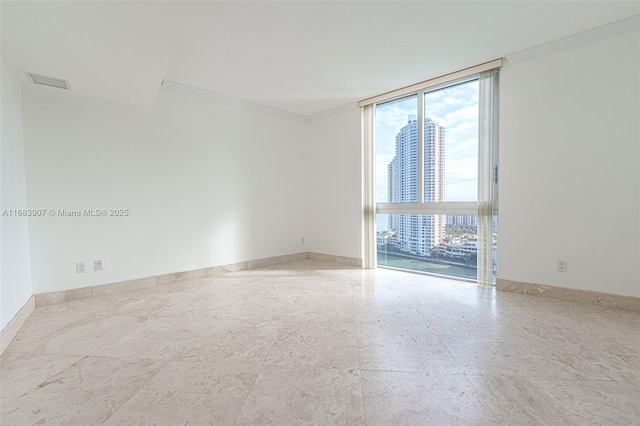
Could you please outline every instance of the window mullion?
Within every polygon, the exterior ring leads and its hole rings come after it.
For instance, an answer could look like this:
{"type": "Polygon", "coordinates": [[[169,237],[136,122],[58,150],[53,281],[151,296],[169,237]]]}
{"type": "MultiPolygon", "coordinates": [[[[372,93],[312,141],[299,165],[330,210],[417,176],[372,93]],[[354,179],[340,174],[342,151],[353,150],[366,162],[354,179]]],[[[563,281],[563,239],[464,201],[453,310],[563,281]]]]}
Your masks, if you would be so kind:
{"type": "Polygon", "coordinates": [[[362,133],[364,185],[363,198],[363,233],[364,237],[363,258],[363,268],[376,268],[376,255],[375,251],[376,247],[375,222],[375,115],[374,106],[370,105],[362,108],[362,133]]]}
{"type": "Polygon", "coordinates": [[[424,92],[420,91],[417,95],[417,122],[418,130],[417,157],[417,180],[416,184],[417,196],[417,203],[424,203],[424,129],[424,92]]]}

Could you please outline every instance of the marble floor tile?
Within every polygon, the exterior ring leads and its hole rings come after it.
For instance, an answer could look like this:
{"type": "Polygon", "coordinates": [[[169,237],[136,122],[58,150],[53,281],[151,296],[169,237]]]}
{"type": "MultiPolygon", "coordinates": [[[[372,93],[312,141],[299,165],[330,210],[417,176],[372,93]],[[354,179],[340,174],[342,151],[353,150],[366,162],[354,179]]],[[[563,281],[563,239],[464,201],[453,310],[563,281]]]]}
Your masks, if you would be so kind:
{"type": "Polygon", "coordinates": [[[342,323],[351,322],[355,322],[354,303],[352,297],[324,297],[302,296],[297,298],[291,306],[289,311],[283,314],[282,319],[291,322],[337,322],[342,323]]]}
{"type": "Polygon", "coordinates": [[[238,414],[259,373],[259,367],[242,365],[181,362],[173,361],[161,370],[155,377],[130,399],[112,416],[103,424],[128,426],[133,425],[199,425],[210,424],[231,425],[238,414]]]}
{"type": "Polygon", "coordinates": [[[90,316],[82,314],[68,313],[44,312],[37,307],[19,331],[5,351],[8,353],[13,351],[27,353],[36,353],[44,351],[44,345],[49,340],[67,332],[78,325],[89,320],[90,316]]]}
{"type": "Polygon", "coordinates": [[[498,424],[498,420],[492,412],[484,403],[468,378],[463,375],[430,373],[374,371],[364,371],[362,379],[367,424],[376,425],[425,425],[434,424],[485,425],[498,424]]]}
{"type": "Polygon", "coordinates": [[[170,281],[165,283],[161,283],[153,287],[145,289],[145,291],[159,291],[165,293],[171,293],[176,292],[180,293],[189,292],[197,292],[210,286],[216,278],[213,277],[203,277],[199,278],[187,278],[179,279],[176,281],[170,281]]]}
{"type": "Polygon", "coordinates": [[[285,317],[287,312],[291,311],[291,307],[298,298],[287,294],[281,294],[279,295],[262,295],[237,297],[233,300],[229,300],[228,308],[221,316],[221,318],[228,319],[254,320],[263,321],[279,320],[285,317]]]}
{"type": "Polygon", "coordinates": [[[37,424],[77,425],[100,425],[112,415],[160,370],[162,364],[158,361],[95,357],[86,357],[37,385],[34,389],[18,397],[1,400],[2,424],[10,425],[37,424]]]}
{"type": "Polygon", "coordinates": [[[96,355],[99,348],[119,338],[124,333],[136,327],[138,323],[137,317],[113,316],[89,316],[81,314],[59,315],[49,312],[45,315],[32,315],[21,331],[10,345],[7,350],[31,353],[41,353],[79,355],[96,355]]]}
{"type": "Polygon", "coordinates": [[[569,320],[576,320],[579,322],[585,322],[596,327],[606,329],[617,328],[625,324],[633,325],[636,330],[640,330],[640,313],[631,311],[601,306],[590,305],[561,300],[540,297],[536,301],[550,311],[556,312],[569,320]]]}
{"type": "Polygon", "coordinates": [[[283,289],[287,287],[287,295],[297,297],[297,287],[292,284],[298,282],[296,278],[282,277],[266,277],[252,278],[245,276],[242,278],[234,277],[231,273],[216,279],[208,286],[191,291],[190,292],[194,294],[205,295],[232,295],[248,297],[257,296],[277,296],[283,294],[283,289]]]}
{"type": "Polygon", "coordinates": [[[206,287],[192,291],[196,293],[198,292],[214,294],[227,294],[231,292],[234,294],[246,294],[255,288],[259,286],[264,279],[264,274],[251,273],[255,271],[243,271],[239,272],[225,274],[214,278],[206,287]]]}
{"type": "Polygon", "coordinates": [[[279,331],[282,324],[274,321],[236,320],[213,320],[201,324],[198,330],[198,335],[189,342],[184,351],[179,354],[174,358],[186,361],[260,365],[263,363],[279,331]]]}
{"type": "Polygon", "coordinates": [[[448,340],[446,347],[458,364],[462,366],[465,373],[471,375],[478,375],[499,376],[506,375],[515,376],[576,379],[580,377],[578,371],[556,358],[548,356],[533,345],[524,341],[493,342],[463,341],[452,342],[448,340]]]}
{"type": "Polygon", "coordinates": [[[351,282],[353,295],[355,300],[359,299],[394,298],[405,300],[410,300],[409,296],[402,286],[395,282],[389,282],[377,279],[356,279],[351,282]]]}
{"type": "Polygon", "coordinates": [[[534,378],[526,377],[516,377],[505,375],[501,376],[469,376],[481,400],[485,402],[497,418],[500,424],[509,425],[566,425],[570,424],[558,406],[555,394],[546,393],[543,386],[534,378]]]}
{"type": "Polygon", "coordinates": [[[501,328],[502,322],[495,317],[485,311],[462,306],[453,308],[449,305],[444,305],[438,306],[433,306],[426,307],[422,309],[424,319],[432,328],[443,332],[447,330],[458,328],[462,328],[468,330],[479,330],[501,328]]]}
{"type": "MultiPolygon", "coordinates": [[[[122,303],[126,303],[126,296],[103,296],[99,297],[74,300],[69,302],[63,303],[40,307],[37,308],[37,312],[48,313],[71,314],[83,314],[87,315],[96,314],[102,314],[107,313],[122,303]]],[[[139,300],[143,300],[147,305],[151,302],[140,296],[139,300]]]]}
{"type": "Polygon", "coordinates": [[[426,308],[423,304],[411,300],[398,298],[358,297],[354,297],[355,320],[359,323],[380,324],[403,324],[426,325],[426,321],[423,314],[426,308]]]}
{"type": "MultiPolygon", "coordinates": [[[[536,348],[551,359],[572,368],[579,374],[580,378],[590,380],[615,380],[619,381],[634,380],[640,382],[640,348],[634,349],[630,342],[618,342],[606,336],[598,335],[588,337],[568,339],[561,341],[536,341],[536,348]]],[[[537,340],[529,337],[529,341],[537,340]]]]}
{"type": "Polygon", "coordinates": [[[468,298],[464,297],[464,293],[461,292],[459,285],[447,285],[445,280],[429,281],[425,282],[417,277],[412,280],[401,280],[401,286],[410,298],[417,301],[430,302],[434,301],[434,299],[441,299],[446,302],[457,303],[464,303],[468,302],[468,298]]]}
{"type": "Polygon", "coordinates": [[[552,323],[555,321],[565,322],[563,318],[546,318],[547,313],[544,311],[544,307],[527,306],[524,302],[519,301],[515,302],[502,300],[495,300],[487,303],[483,302],[478,302],[478,308],[482,309],[500,321],[514,326],[519,325],[534,324],[543,322],[552,323]]]}
{"type": "Polygon", "coordinates": [[[630,425],[638,422],[640,418],[640,386],[638,380],[624,381],[613,381],[609,380],[597,381],[581,380],[583,381],[545,384],[543,390],[557,396],[557,401],[559,408],[570,421],[576,424],[589,422],[595,424],[622,425],[630,425]]]}
{"type": "Polygon", "coordinates": [[[439,339],[432,330],[425,326],[377,324],[358,324],[358,344],[361,370],[405,371],[439,373],[463,373],[462,365],[454,359],[446,347],[439,339]]]}
{"type": "Polygon", "coordinates": [[[236,420],[236,425],[327,425],[365,425],[361,379],[359,370],[324,369],[294,366],[264,366],[259,375],[236,420]]]}
{"type": "Polygon", "coordinates": [[[102,312],[105,314],[131,316],[159,316],[160,312],[173,306],[184,306],[186,302],[184,293],[174,292],[160,292],[148,293],[152,290],[146,289],[143,292],[137,292],[130,295],[113,295],[108,297],[113,301],[112,305],[108,311],[102,312]]]}
{"type": "Polygon", "coordinates": [[[507,376],[493,377],[479,376],[469,378],[502,424],[548,424],[571,425],[596,424],[603,425],[635,425],[640,417],[640,391],[637,381],[618,381],[558,380],[507,376]]]}
{"type": "Polygon", "coordinates": [[[265,365],[296,366],[307,366],[348,369],[355,369],[359,368],[356,325],[352,323],[286,323],[281,329],[273,344],[265,361],[265,365]]]}
{"type": "Polygon", "coordinates": [[[0,357],[0,398],[5,399],[18,397],[34,389],[38,385],[54,375],[74,364],[84,358],[84,356],[41,354],[32,354],[17,352],[10,352],[0,357]]]}
{"type": "Polygon", "coordinates": [[[517,318],[517,314],[530,314],[535,318],[540,316],[540,312],[544,311],[545,307],[538,302],[542,298],[527,295],[508,292],[497,291],[493,286],[489,287],[483,286],[473,286],[470,288],[457,288],[468,300],[473,301],[473,306],[484,310],[495,316],[502,317],[513,313],[517,318]]]}
{"type": "Polygon", "coordinates": [[[332,297],[343,297],[350,298],[353,294],[353,287],[351,284],[349,278],[343,280],[337,281],[313,280],[305,281],[305,286],[300,286],[299,283],[296,283],[298,295],[302,297],[319,297],[323,298],[332,297]]]}
{"type": "Polygon", "coordinates": [[[430,326],[439,338],[445,345],[450,344],[456,344],[460,342],[465,342],[471,344],[482,344],[486,342],[496,343],[501,342],[514,342],[526,343],[526,339],[523,338],[523,333],[504,324],[500,323],[490,328],[484,327],[480,328],[468,327],[456,327],[430,326]]]}
{"type": "Polygon", "coordinates": [[[64,425],[212,424],[343,425],[467,424],[472,425],[635,425],[640,415],[640,313],[500,291],[466,282],[384,269],[368,270],[312,259],[298,261],[206,277],[176,276],[177,283],[164,276],[164,284],[85,299],[36,308],[0,358],[0,422],[5,425],[57,424],[64,425]]]}
{"type": "Polygon", "coordinates": [[[573,321],[565,321],[561,319],[541,315],[533,320],[527,317],[517,319],[513,318],[505,322],[512,328],[519,330],[529,338],[536,339],[540,341],[552,341],[565,342],[568,340],[572,340],[588,331],[587,327],[573,321]]]}
{"type": "Polygon", "coordinates": [[[156,311],[154,316],[174,318],[222,318],[229,310],[231,304],[243,298],[243,296],[224,294],[206,294],[183,293],[179,294],[173,294],[172,296],[178,296],[179,300],[166,304],[156,311]]]}
{"type": "Polygon", "coordinates": [[[203,321],[209,320],[195,319],[181,319],[157,317],[136,317],[136,323],[119,330],[120,336],[96,348],[92,353],[97,356],[143,359],[172,359],[182,354],[190,348],[203,331],[203,321]]]}

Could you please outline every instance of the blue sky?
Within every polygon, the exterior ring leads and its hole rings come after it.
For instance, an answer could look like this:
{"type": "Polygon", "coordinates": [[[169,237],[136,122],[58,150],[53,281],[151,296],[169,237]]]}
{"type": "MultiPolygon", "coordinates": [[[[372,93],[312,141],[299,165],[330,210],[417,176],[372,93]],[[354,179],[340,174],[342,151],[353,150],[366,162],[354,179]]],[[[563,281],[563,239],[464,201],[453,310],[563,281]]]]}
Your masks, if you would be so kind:
{"type": "MultiPolygon", "coordinates": [[[[425,117],[434,119],[446,128],[445,201],[477,201],[477,161],[478,139],[478,81],[472,81],[467,83],[428,93],[425,98],[425,117]]],[[[387,167],[395,155],[395,137],[400,129],[407,123],[408,115],[417,113],[417,98],[414,96],[401,101],[381,105],[376,108],[376,201],[384,203],[388,199],[387,167]]]]}

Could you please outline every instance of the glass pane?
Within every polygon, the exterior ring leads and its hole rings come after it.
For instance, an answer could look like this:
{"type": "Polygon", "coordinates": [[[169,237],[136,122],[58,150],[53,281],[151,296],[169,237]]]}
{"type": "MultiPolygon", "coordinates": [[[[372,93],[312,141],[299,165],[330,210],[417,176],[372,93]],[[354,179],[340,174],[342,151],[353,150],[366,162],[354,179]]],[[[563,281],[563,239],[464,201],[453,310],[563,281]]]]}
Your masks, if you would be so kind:
{"type": "Polygon", "coordinates": [[[492,281],[495,285],[496,282],[497,266],[497,257],[498,243],[497,239],[498,231],[498,215],[493,215],[492,218],[492,232],[493,236],[492,247],[492,281]]]}
{"type": "Polygon", "coordinates": [[[401,214],[383,215],[379,214],[376,219],[377,231],[377,263],[381,265],[471,279],[477,279],[477,215],[415,215],[401,214]]]}
{"type": "Polygon", "coordinates": [[[375,127],[376,153],[376,202],[380,203],[395,202],[417,202],[417,151],[418,143],[417,120],[417,95],[381,104],[376,107],[375,127]]]}
{"type": "Polygon", "coordinates": [[[424,99],[425,125],[425,202],[477,201],[478,182],[478,160],[479,86],[477,80],[426,93],[424,99]]]}

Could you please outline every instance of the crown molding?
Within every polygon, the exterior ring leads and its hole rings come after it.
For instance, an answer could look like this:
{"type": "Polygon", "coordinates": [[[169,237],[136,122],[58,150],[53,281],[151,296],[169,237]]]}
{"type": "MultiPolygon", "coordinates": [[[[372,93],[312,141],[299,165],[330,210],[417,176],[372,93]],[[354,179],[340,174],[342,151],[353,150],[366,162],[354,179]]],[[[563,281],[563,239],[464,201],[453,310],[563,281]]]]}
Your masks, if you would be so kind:
{"type": "Polygon", "coordinates": [[[608,24],[584,31],[562,38],[506,55],[505,58],[508,62],[513,63],[525,61],[538,57],[563,51],[605,39],[640,30],[640,15],[635,15],[630,17],[608,24]]]}
{"type": "Polygon", "coordinates": [[[261,104],[256,103],[199,88],[168,80],[163,80],[161,89],[184,94],[200,98],[241,107],[249,109],[258,112],[274,115],[279,117],[307,123],[323,120],[358,108],[357,102],[354,102],[324,111],[307,116],[261,104]]]}
{"type": "Polygon", "coordinates": [[[241,107],[258,112],[274,115],[279,117],[302,122],[307,122],[307,117],[303,115],[265,105],[252,102],[218,93],[195,87],[169,80],[164,80],[161,87],[163,90],[167,90],[213,101],[241,107]]]}
{"type": "Polygon", "coordinates": [[[353,102],[348,104],[344,105],[307,116],[307,122],[314,122],[322,120],[345,113],[359,108],[357,102],[353,102]]]}

